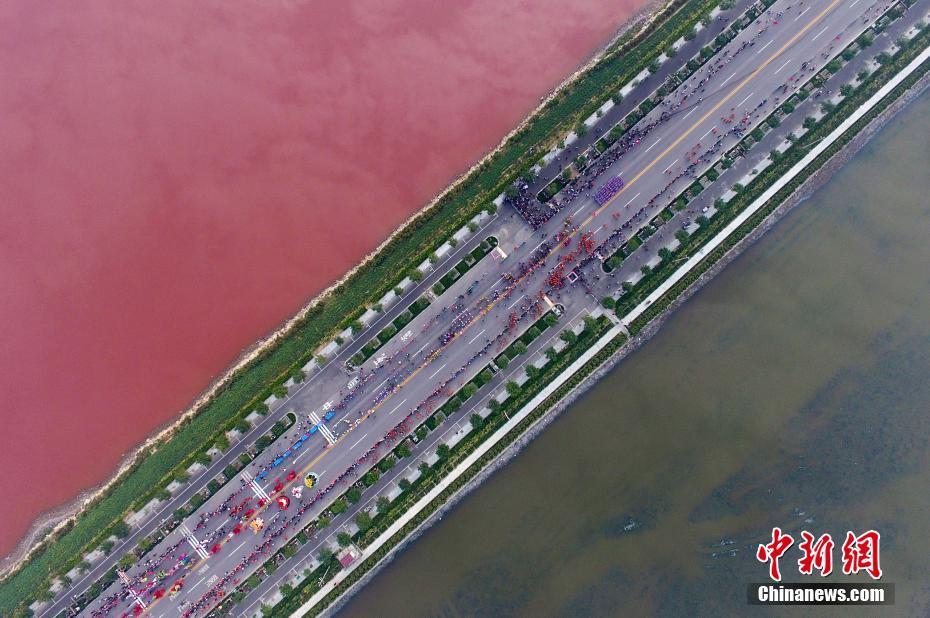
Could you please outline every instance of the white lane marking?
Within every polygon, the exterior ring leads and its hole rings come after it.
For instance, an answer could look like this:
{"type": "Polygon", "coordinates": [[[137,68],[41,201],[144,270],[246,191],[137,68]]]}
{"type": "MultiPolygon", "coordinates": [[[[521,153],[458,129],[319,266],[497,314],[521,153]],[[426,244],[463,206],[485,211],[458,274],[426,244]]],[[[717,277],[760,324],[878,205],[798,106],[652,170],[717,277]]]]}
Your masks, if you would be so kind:
{"type": "Polygon", "coordinates": [[[771,39],[770,41],[757,51],[756,54],[757,55],[761,54],[773,41],[771,39]]]}
{"type": "Polygon", "coordinates": [[[859,1],[860,0],[855,0],[851,3],[850,8],[851,8],[856,5],[859,1]]]}
{"type": "Polygon", "coordinates": [[[828,28],[828,26],[824,26],[824,28],[813,37],[812,41],[816,41],[819,37],[823,35],[824,33],[828,28]]]}
{"type": "Polygon", "coordinates": [[[541,240],[533,249],[531,253],[536,251],[545,241],[545,239],[543,240],[541,240]]]}
{"type": "Polygon", "coordinates": [[[364,435],[350,447],[350,450],[357,446],[360,443],[367,437],[367,433],[364,435]]]}
{"type": "Polygon", "coordinates": [[[336,436],[323,424],[321,424],[319,430],[324,437],[330,445],[335,444],[337,440],[336,436]]]}
{"type": "Polygon", "coordinates": [[[329,440],[331,445],[335,444],[337,441],[337,437],[327,426],[325,429],[326,434],[324,435],[328,436],[328,440],[329,440]]]}
{"type": "Polygon", "coordinates": [[[133,596],[134,602],[138,604],[140,608],[145,609],[146,605],[140,596],[130,585],[130,581],[125,572],[117,570],[117,572],[121,581],[128,587],[131,594],[133,596]]]}
{"type": "Polygon", "coordinates": [[[188,530],[186,535],[186,539],[190,545],[194,548],[198,555],[202,558],[207,558],[208,554],[202,546],[199,540],[188,530]]]}
{"type": "Polygon", "coordinates": [[[572,215],[572,217],[573,217],[577,216],[579,212],[580,212],[584,209],[586,205],[582,204],[572,215]]]}
{"type": "Polygon", "coordinates": [[[697,106],[694,106],[686,115],[682,117],[682,120],[686,119],[689,116],[695,111],[697,110],[697,106]]]}
{"type": "Polygon", "coordinates": [[[751,98],[754,94],[754,92],[750,92],[737,106],[738,107],[742,106],[743,104],[747,102],[749,98],[751,98]]]}
{"type": "Polygon", "coordinates": [[[432,379],[433,378],[441,371],[446,367],[447,363],[445,363],[437,369],[432,375],[430,375],[428,379],[432,379]]]}
{"type": "Polygon", "coordinates": [[[208,555],[206,551],[202,548],[202,545],[192,532],[183,522],[179,527],[180,530],[188,542],[201,558],[206,558],[208,555]]]}
{"type": "Polygon", "coordinates": [[[508,307],[508,309],[511,309],[517,304],[524,298],[525,294],[523,294],[508,307]]]}
{"type": "Polygon", "coordinates": [[[704,139],[713,129],[709,129],[698,139],[700,140],[704,139]]]}
{"type": "Polygon", "coordinates": [[[381,389],[380,388],[387,382],[388,379],[387,378],[375,388],[376,391],[381,389]]]}
{"type": "Polygon", "coordinates": [[[638,193],[625,204],[624,203],[624,207],[628,206],[636,199],[642,194],[640,193],[642,192],[638,193]]]}
{"type": "Polygon", "coordinates": [[[402,401],[389,412],[389,415],[394,413],[395,412],[405,403],[406,403],[407,399],[405,399],[402,401]]]}
{"type": "Polygon", "coordinates": [[[735,78],[735,74],[731,74],[723,83],[722,81],[721,87],[725,85],[726,85],[727,81],[728,83],[734,76],[735,78]]]}
{"type": "Polygon", "coordinates": [[[479,338],[486,330],[487,329],[484,329],[480,332],[473,338],[468,342],[469,345],[479,338]]]}
{"type": "Polygon", "coordinates": [[[259,499],[266,499],[266,494],[262,488],[257,482],[253,480],[249,484],[253,491],[259,499]]]}
{"type": "Polygon", "coordinates": [[[679,162],[679,159],[677,159],[667,166],[663,172],[666,172],[679,162]]]}
{"type": "Polygon", "coordinates": [[[430,342],[428,342],[423,346],[416,352],[415,351],[415,355],[419,355],[429,344],[430,346],[430,342]]]}
{"type": "Polygon", "coordinates": [[[318,432],[322,433],[321,429],[322,427],[322,421],[319,415],[314,412],[309,412],[308,416],[312,424],[317,427],[318,432]]]}
{"type": "Polygon", "coordinates": [[[316,413],[312,412],[309,415],[311,420],[318,428],[319,432],[330,445],[335,444],[336,440],[335,436],[316,413]]]}
{"type": "Polygon", "coordinates": [[[657,139],[654,143],[647,148],[644,152],[645,153],[649,152],[654,146],[658,145],[661,141],[660,139],[657,139]]]}
{"type": "Polygon", "coordinates": [[[200,580],[191,587],[191,591],[192,590],[200,585],[205,581],[208,576],[209,575],[204,575],[200,580]]]}
{"type": "Polygon", "coordinates": [[[810,10],[810,7],[806,7],[794,20],[795,21],[797,21],[805,14],[810,10]]]}
{"type": "MultiPolygon", "coordinates": [[[[803,13],[800,13],[802,14],[798,16],[798,18],[795,19],[797,20],[799,17],[800,19],[800,16],[804,14],[805,13],[806,13],[811,9],[807,8],[809,9],[805,9],[803,13]]],[[[852,4],[853,5],[857,4],[859,0],[855,0],[852,4]]],[[[818,36],[820,36],[820,34],[824,33],[822,32],[828,28],[825,27],[823,31],[822,29],[821,33],[819,33],[818,36]]],[[[203,577],[200,581],[202,582],[203,581],[203,577]]],[[[397,407],[399,408],[401,406],[398,405],[397,407]]],[[[788,62],[784,63],[787,64],[788,64],[788,62]]],[[[729,77],[728,80],[726,81],[729,81],[729,77]]],[[[657,140],[656,145],[658,142],[657,140]]],[[[782,65],[783,67],[785,66],[783,65],[782,65]]],[[[633,201],[631,200],[630,200],[631,202],[633,201]]],[[[581,210],[581,208],[578,209],[581,210]]],[[[817,38],[816,36],[815,39],[817,38]]],[[[198,584],[200,583],[199,581],[198,584]]],[[[781,70],[780,68],[779,70],[781,70]]],[[[205,575],[204,577],[206,577],[205,575]]],[[[763,49],[764,49],[764,48],[763,47],[763,49]]],[[[760,51],[761,51],[761,50],[760,49],[760,51]]],[[[776,70],[776,72],[777,72],[777,71],[776,70]]],[[[732,76],[731,75],[731,77],[732,77],[732,76]]],[[[748,98],[748,97],[747,96],[747,98],[748,98]]],[[[745,102],[745,99],[744,100],[745,102]]],[[[692,109],[692,111],[693,111],[693,110],[692,109]]],[[[687,117],[687,116],[686,115],[686,117],[687,117]]],[[[705,134],[706,136],[706,133],[705,134]]],[[[655,144],[654,143],[654,145],[655,145],[655,144]]],[[[676,160],[676,162],[677,162],[677,161],[676,160]]],[[[638,195],[638,194],[637,193],[637,195],[638,195]]],[[[635,199],[635,198],[634,197],[634,199],[635,199]]],[[[629,202],[628,203],[629,205],[629,202]]],[[[582,206],[582,208],[583,208],[583,207],[582,206]]],[[[577,212],[577,211],[576,210],[576,212],[577,212]]],[[[482,330],[482,332],[483,332],[483,331],[482,330]]],[[[424,347],[425,347],[425,346],[424,345],[424,347]]],[[[422,351],[422,348],[421,349],[422,351]]],[[[434,375],[435,375],[435,374],[434,373],[434,375]]],[[[386,380],[385,379],[385,381],[386,381],[386,380]]],[[[382,383],[383,385],[383,382],[382,383]]],[[[405,401],[406,401],[406,400],[405,399],[405,401]]],[[[402,401],[402,403],[403,403],[403,402],[402,401]]],[[[396,408],[395,409],[396,411],[396,408]]],[[[241,549],[241,546],[240,547],[241,549]]],[[[196,587],[196,584],[195,585],[196,587]]],[[[143,603],[143,605],[144,605],[144,604],[143,603]]]]}
{"type": "Polygon", "coordinates": [[[773,73],[776,74],[777,74],[788,65],[791,61],[791,59],[787,60],[786,60],[783,65],[782,65],[773,73]]]}
{"type": "Polygon", "coordinates": [[[253,490],[260,499],[270,500],[270,497],[260,485],[254,480],[249,483],[253,490]]]}

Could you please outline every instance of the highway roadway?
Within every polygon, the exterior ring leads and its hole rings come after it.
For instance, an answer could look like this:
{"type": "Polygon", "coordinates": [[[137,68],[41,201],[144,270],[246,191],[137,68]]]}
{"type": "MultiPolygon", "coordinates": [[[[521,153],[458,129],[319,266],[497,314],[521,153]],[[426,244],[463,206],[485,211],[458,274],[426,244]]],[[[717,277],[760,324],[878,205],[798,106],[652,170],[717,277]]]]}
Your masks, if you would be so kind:
{"type": "MultiPolygon", "coordinates": [[[[296,424],[175,529],[82,612],[88,615],[202,616],[269,556],[314,518],[363,473],[544,313],[558,305],[562,312],[558,328],[597,308],[598,299],[617,288],[615,281],[593,279],[594,269],[576,270],[579,265],[599,264],[593,250],[623,243],[771,111],[789,98],[793,91],[881,15],[888,3],[863,0],[805,2],[782,0],[742,32],[715,57],[644,118],[618,158],[598,174],[584,177],[593,184],[572,200],[560,194],[564,209],[535,231],[507,206],[482,223],[479,233],[456,249],[416,291],[423,290],[483,238],[494,235],[500,244],[356,370],[348,371],[343,361],[419,295],[411,292],[325,367],[294,388],[261,425],[262,430],[291,410],[297,418],[296,424]],[[626,185],[608,201],[598,205],[592,195],[614,176],[622,176],[626,185]],[[311,471],[320,479],[316,488],[293,493],[311,471]],[[245,524],[259,516],[265,522],[264,530],[254,535],[245,524]],[[285,494],[291,506],[282,510],[272,498],[285,494]],[[184,582],[179,593],[165,594],[178,580],[184,582]],[[574,284],[565,277],[572,271],[584,273],[574,284]]],[[[251,445],[258,433],[233,445],[221,459],[227,463],[251,445]]],[[[498,371],[497,384],[517,374],[521,369],[515,366],[498,371]]],[[[185,503],[213,474],[181,492],[185,503]]],[[[55,615],[65,610],[60,600],[38,614],[55,615]]],[[[72,595],[93,582],[89,577],[74,583],[72,595]]]]}

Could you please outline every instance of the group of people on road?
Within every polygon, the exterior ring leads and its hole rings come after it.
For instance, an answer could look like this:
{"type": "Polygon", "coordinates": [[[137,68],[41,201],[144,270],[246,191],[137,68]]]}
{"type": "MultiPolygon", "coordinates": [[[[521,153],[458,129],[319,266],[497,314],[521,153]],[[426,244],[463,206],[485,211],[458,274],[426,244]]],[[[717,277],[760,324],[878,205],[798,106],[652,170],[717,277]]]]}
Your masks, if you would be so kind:
{"type": "MultiPolygon", "coordinates": [[[[652,121],[629,131],[571,182],[549,204],[542,204],[529,191],[529,185],[521,181],[515,195],[507,199],[534,229],[538,229],[579,196],[593,190],[600,175],[616,163],[625,153],[638,146],[649,133],[687,105],[689,97],[698,96],[700,100],[715,75],[745,50],[754,46],[756,39],[784,18],[784,13],[768,11],[754,36],[707,65],[704,75],[694,84],[684,84],[673,96],[662,101],[663,111],[652,121]]],[[[263,533],[264,541],[195,603],[188,607],[184,616],[190,616],[222,599],[225,587],[250,564],[268,556],[274,543],[287,539],[287,531],[298,524],[306,511],[346,480],[355,477],[359,467],[368,464],[384,445],[407,435],[410,422],[431,411],[435,402],[448,395],[449,386],[461,377],[473,363],[486,354],[508,336],[509,326],[493,338],[486,338],[483,346],[450,377],[442,381],[436,389],[340,475],[310,499],[303,500],[295,513],[266,528],[263,533]]],[[[741,137],[768,102],[764,100],[737,122],[723,120],[725,125],[733,124],[726,131],[714,132],[715,139],[708,148],[695,147],[686,158],[688,163],[655,195],[619,227],[611,232],[594,253],[585,254],[577,265],[582,267],[604,250],[625,242],[625,232],[653,214],[657,203],[684,178],[695,178],[695,168],[716,157],[728,136],[741,137]]],[[[135,598],[148,595],[190,563],[191,556],[179,548],[187,540],[183,537],[159,555],[140,564],[140,572],[116,593],[102,600],[91,615],[104,616],[123,602],[132,603],[135,598]]],[[[398,355],[397,365],[404,366],[416,361],[403,348],[379,367],[369,371],[361,368],[357,386],[344,395],[335,408],[344,409],[366,382],[373,378],[381,366],[389,370],[398,355]]],[[[218,508],[200,515],[195,530],[201,529],[216,517],[225,514],[235,519],[242,513],[229,505],[249,486],[243,479],[241,488],[229,495],[218,508]]],[[[541,244],[529,264],[519,264],[519,274],[512,275],[508,281],[521,281],[541,264],[551,250],[550,242],[541,244]]],[[[440,340],[441,347],[449,344],[473,320],[473,313],[461,313],[440,340]]],[[[410,371],[406,371],[388,381],[388,385],[374,396],[376,404],[395,391],[396,386],[410,371]]],[[[539,310],[539,299],[531,299],[520,306],[519,321],[539,310]]],[[[206,537],[204,544],[209,545],[227,534],[227,527],[223,524],[206,537]]],[[[500,301],[501,291],[493,291],[488,297],[481,299],[485,306],[500,301]]],[[[307,433],[313,424],[303,419],[298,426],[298,433],[307,433]]],[[[816,70],[813,60],[801,64],[801,72],[812,72],[816,70]]],[[[258,468],[263,477],[275,466],[266,463],[258,468]]],[[[290,451],[292,447],[262,461],[272,462],[290,451]]],[[[599,191],[610,193],[609,180],[599,191]]],[[[788,82],[779,87],[782,95],[787,92],[788,82]]],[[[797,79],[796,72],[788,78],[789,83],[797,79]]],[[[833,45],[823,53],[829,55],[833,45]]],[[[773,102],[776,106],[780,100],[777,96],[773,102]]]]}

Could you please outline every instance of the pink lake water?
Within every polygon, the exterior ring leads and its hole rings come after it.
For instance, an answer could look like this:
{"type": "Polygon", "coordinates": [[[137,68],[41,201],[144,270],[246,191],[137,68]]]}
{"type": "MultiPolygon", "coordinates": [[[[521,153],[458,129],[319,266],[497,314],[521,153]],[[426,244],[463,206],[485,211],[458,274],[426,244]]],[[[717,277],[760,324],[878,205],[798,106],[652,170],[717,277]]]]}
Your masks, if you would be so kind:
{"type": "Polygon", "coordinates": [[[248,345],[269,331],[346,270],[501,138],[552,88],[610,37],[645,0],[469,0],[452,3],[417,0],[214,2],[114,0],[52,1],[6,0],[0,4],[0,336],[4,352],[0,364],[0,436],[1,554],[11,550],[37,516],[107,478],[125,453],[181,410],[248,345]]]}

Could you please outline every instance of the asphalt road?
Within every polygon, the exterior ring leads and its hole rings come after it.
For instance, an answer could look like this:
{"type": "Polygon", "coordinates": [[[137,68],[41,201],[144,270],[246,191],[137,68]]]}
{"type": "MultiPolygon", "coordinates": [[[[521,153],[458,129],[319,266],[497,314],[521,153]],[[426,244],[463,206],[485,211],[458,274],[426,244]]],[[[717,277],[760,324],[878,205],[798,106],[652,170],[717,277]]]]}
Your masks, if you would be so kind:
{"type": "MultiPolygon", "coordinates": [[[[584,276],[575,284],[553,285],[551,269],[564,262],[566,274],[580,264],[594,262],[589,245],[623,242],[664,208],[674,196],[758,123],[883,12],[887,3],[868,0],[835,0],[815,3],[783,0],[742,33],[636,126],[640,137],[582,193],[536,232],[508,208],[502,208],[399,302],[381,314],[371,327],[299,386],[262,421],[129,537],[127,547],[149,534],[289,410],[295,412],[297,423],[147,554],[146,561],[124,571],[131,587],[117,581],[83,612],[89,615],[123,615],[138,607],[155,616],[202,615],[260,565],[262,561],[311,520],[387,450],[472,377],[555,303],[565,309],[558,325],[532,346],[542,350],[565,326],[597,308],[598,299],[616,283],[584,276]],[[355,372],[347,372],[344,363],[372,336],[392,320],[471,249],[491,234],[499,240],[499,247],[473,267],[355,372]],[[624,177],[625,188],[600,207],[589,194],[617,175],[624,177]],[[232,530],[250,508],[266,522],[262,533],[232,530]],[[304,489],[299,500],[293,493],[309,471],[319,476],[317,489],[304,489]],[[259,499],[286,494],[292,503],[285,511],[273,503],[258,507],[259,499]],[[336,414],[298,446],[293,446],[330,411],[336,414]],[[236,507],[249,499],[236,518],[219,511],[222,505],[236,507]],[[185,583],[179,593],[155,598],[180,579],[185,583]],[[154,573],[174,571],[154,586],[154,573]]],[[[126,552],[122,545],[71,586],[70,595],[86,588],[126,552]]],[[[500,384],[523,371],[516,363],[496,374],[494,382],[481,390],[483,402],[500,384]]],[[[56,615],[66,610],[67,597],[40,611],[39,616],[56,615]]],[[[434,447],[440,432],[434,432],[418,452],[434,447]]],[[[398,479],[402,468],[381,479],[385,485],[398,479]]],[[[326,537],[307,545],[320,546],[326,537]]]]}

